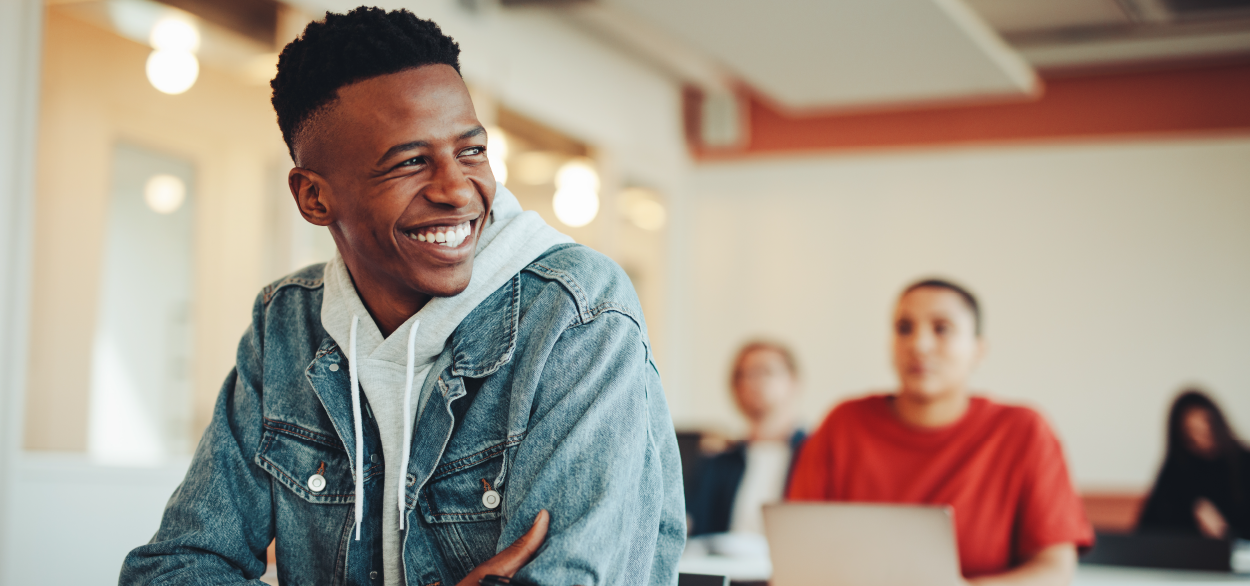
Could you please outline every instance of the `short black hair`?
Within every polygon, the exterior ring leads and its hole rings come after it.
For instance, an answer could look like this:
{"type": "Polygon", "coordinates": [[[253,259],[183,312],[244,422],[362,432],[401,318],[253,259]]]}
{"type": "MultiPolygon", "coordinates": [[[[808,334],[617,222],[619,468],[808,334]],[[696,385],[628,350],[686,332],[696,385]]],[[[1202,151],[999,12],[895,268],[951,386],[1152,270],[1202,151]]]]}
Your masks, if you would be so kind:
{"type": "Polygon", "coordinates": [[[317,112],[337,99],[339,88],[367,79],[427,65],[442,64],[451,66],[459,73],[459,45],[432,21],[421,19],[405,9],[389,11],[374,7],[361,6],[345,14],[327,12],[324,20],[309,23],[301,36],[287,45],[279,57],[276,77],[271,81],[272,101],[280,128],[293,160],[295,142],[309,121],[317,112]]]}
{"type": "Polygon", "coordinates": [[[965,303],[971,311],[974,317],[975,333],[979,337],[982,333],[982,317],[979,303],[975,295],[966,288],[951,281],[939,278],[927,278],[916,282],[906,287],[899,296],[900,299],[915,290],[923,288],[931,288],[944,289],[956,293],[965,303]]]}

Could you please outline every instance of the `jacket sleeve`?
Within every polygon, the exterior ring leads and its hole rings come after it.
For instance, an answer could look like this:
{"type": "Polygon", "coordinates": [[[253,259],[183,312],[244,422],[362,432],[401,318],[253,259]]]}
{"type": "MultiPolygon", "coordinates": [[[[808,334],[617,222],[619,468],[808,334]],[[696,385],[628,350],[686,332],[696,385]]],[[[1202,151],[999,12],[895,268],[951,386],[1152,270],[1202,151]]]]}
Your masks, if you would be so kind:
{"type": "Polygon", "coordinates": [[[274,534],[269,478],[252,461],[261,433],[262,304],[259,297],[254,310],[254,324],[246,331],[239,345],[236,366],[227,377],[216,402],[212,418],[197,448],[187,474],[168,502],[159,528],[151,542],[132,551],[124,560],[119,584],[263,584],[258,580],[266,568],[266,549],[274,534]]]}
{"type": "Polygon", "coordinates": [[[542,508],[552,514],[547,539],[535,558],[516,575],[535,584],[593,586],[635,584],[676,584],[678,561],[685,543],[685,514],[680,462],[673,426],[654,365],[650,362],[640,326],[626,315],[609,310],[587,323],[564,330],[542,365],[525,439],[518,445],[505,506],[509,514],[498,544],[500,550],[522,535],[542,508]]]}

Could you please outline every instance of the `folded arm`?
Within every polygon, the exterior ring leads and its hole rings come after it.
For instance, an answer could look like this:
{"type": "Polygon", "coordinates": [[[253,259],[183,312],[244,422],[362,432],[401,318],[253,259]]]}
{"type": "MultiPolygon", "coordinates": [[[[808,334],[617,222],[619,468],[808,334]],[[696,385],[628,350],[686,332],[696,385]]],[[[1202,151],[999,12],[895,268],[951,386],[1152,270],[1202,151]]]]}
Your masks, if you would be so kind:
{"type": "Polygon", "coordinates": [[[676,580],[676,563],[684,543],[684,505],[675,436],[654,366],[649,359],[639,325],[623,313],[608,312],[587,323],[564,330],[542,363],[525,438],[517,448],[505,493],[507,518],[499,543],[510,543],[525,531],[539,509],[551,510],[550,531],[537,556],[516,575],[535,584],[600,586],[606,584],[669,584],[676,580]]]}

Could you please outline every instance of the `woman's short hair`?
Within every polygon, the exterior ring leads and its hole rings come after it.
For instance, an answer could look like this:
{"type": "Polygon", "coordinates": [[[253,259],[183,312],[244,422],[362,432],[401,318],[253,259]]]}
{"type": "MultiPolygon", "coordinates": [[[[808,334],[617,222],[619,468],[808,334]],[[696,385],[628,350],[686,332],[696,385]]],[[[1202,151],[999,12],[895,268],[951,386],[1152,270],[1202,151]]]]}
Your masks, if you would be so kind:
{"type": "Polygon", "coordinates": [[[982,333],[982,318],[979,303],[975,295],[965,287],[948,280],[937,278],[928,278],[913,283],[905,288],[899,296],[899,300],[914,290],[925,288],[934,288],[947,290],[957,294],[961,298],[972,313],[974,318],[975,334],[979,337],[982,333]]]}
{"type": "Polygon", "coordinates": [[[787,369],[793,377],[797,378],[799,374],[798,364],[792,351],[785,345],[779,342],[763,339],[755,339],[747,342],[739,348],[732,363],[730,378],[731,385],[737,382],[739,372],[739,368],[742,361],[749,353],[761,350],[768,350],[776,352],[782,357],[787,369]]]}

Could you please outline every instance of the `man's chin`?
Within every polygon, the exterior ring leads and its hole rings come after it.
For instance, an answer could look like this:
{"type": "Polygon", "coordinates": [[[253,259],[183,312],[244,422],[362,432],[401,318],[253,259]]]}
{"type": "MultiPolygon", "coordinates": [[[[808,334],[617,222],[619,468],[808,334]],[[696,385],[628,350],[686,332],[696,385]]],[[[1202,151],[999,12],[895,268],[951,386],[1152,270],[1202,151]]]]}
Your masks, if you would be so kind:
{"type": "Polygon", "coordinates": [[[417,285],[416,290],[424,294],[434,298],[443,297],[453,297],[463,292],[468,288],[471,278],[471,271],[466,271],[464,275],[457,275],[442,279],[419,279],[417,285]]]}
{"type": "Polygon", "coordinates": [[[942,400],[948,393],[934,385],[918,384],[914,384],[905,385],[900,394],[906,397],[906,399],[916,404],[930,404],[942,400]]]}

